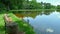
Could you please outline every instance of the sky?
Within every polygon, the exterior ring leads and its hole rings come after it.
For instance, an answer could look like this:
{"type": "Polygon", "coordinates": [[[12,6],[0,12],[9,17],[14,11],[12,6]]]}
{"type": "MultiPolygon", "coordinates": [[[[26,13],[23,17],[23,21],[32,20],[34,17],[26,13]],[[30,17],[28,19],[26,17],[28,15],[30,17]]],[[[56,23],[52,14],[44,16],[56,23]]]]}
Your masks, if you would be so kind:
{"type": "Polygon", "coordinates": [[[51,3],[51,4],[56,6],[59,5],[60,5],[60,0],[37,0],[37,2],[42,2],[51,3]]]}

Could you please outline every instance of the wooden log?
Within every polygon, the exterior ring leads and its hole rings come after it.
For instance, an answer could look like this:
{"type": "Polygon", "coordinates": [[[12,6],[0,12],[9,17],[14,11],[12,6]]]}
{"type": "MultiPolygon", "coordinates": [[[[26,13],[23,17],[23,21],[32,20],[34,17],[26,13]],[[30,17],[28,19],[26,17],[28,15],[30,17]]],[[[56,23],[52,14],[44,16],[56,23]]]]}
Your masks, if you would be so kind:
{"type": "Polygon", "coordinates": [[[9,34],[18,34],[18,27],[17,23],[9,23],[7,24],[6,25],[6,32],[9,34]]]}

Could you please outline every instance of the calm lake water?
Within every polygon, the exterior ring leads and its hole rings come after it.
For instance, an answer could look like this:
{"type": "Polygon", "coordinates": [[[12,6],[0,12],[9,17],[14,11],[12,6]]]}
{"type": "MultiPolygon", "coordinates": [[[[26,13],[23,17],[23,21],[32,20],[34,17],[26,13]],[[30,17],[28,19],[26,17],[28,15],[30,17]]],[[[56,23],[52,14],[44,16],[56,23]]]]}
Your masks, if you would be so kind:
{"type": "Polygon", "coordinates": [[[19,17],[19,18],[23,18],[27,23],[28,21],[30,25],[31,24],[33,26],[36,33],[37,34],[60,34],[60,11],[31,11],[33,12],[29,11],[31,12],[28,11],[26,12],[15,13],[15,15],[19,17]]]}

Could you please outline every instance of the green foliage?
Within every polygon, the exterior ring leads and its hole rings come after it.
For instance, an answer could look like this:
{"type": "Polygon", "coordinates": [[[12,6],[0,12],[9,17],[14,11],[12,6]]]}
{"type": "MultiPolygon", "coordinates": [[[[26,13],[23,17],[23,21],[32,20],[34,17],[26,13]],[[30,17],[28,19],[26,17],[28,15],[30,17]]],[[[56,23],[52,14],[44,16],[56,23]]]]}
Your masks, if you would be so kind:
{"type": "Polygon", "coordinates": [[[0,0],[1,3],[4,4],[7,9],[18,9],[19,6],[20,10],[22,8],[22,4],[23,0],[0,0]]]}
{"type": "Polygon", "coordinates": [[[51,4],[49,3],[44,3],[44,9],[51,9],[51,4]]]}
{"type": "MultiPolygon", "coordinates": [[[[8,10],[13,10],[26,9],[55,9],[56,6],[51,5],[50,3],[45,3],[41,2],[39,3],[35,1],[37,0],[28,1],[30,0],[0,0],[0,8],[8,10]]],[[[58,4],[57,9],[60,9],[58,4]]]]}
{"type": "Polygon", "coordinates": [[[6,9],[4,3],[3,5],[0,1],[0,10],[5,10],[6,9]]]}
{"type": "Polygon", "coordinates": [[[51,9],[56,9],[56,6],[51,5],[51,9]]]}
{"type": "Polygon", "coordinates": [[[60,9],[60,5],[57,5],[57,9],[60,9]]]}

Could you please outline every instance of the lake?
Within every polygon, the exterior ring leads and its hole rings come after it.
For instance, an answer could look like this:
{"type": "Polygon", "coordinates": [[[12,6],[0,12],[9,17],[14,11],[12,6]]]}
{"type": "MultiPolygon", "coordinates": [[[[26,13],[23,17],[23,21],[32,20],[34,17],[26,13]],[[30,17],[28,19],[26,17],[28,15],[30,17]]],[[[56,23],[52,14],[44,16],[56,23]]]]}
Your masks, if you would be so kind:
{"type": "Polygon", "coordinates": [[[45,10],[41,11],[27,11],[25,12],[23,11],[19,13],[20,12],[14,13],[17,17],[22,18],[32,26],[33,26],[34,30],[36,33],[37,34],[60,34],[60,11],[55,11],[57,10],[53,11],[55,10],[45,10]]]}

